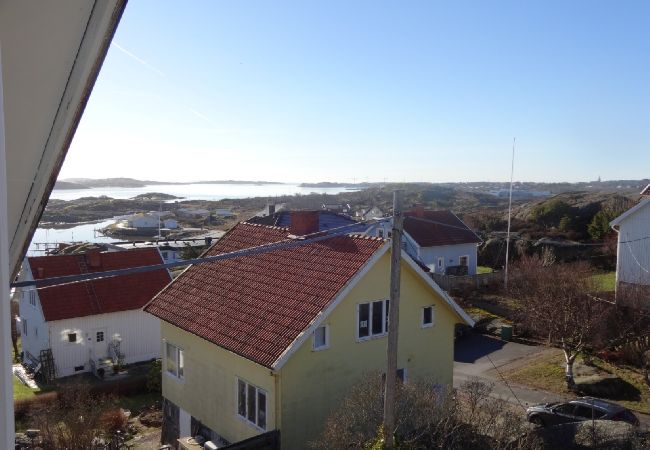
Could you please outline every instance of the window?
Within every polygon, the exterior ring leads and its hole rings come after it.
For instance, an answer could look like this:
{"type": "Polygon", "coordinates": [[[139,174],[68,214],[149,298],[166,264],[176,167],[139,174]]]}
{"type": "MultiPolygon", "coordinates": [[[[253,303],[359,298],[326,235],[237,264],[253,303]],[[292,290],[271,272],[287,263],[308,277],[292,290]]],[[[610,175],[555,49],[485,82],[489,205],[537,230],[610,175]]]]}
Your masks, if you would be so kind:
{"type": "Polygon", "coordinates": [[[422,325],[421,323],[422,328],[431,327],[433,326],[434,313],[433,309],[435,308],[432,306],[427,306],[422,308],[422,325]]]}
{"type": "Polygon", "coordinates": [[[358,306],[358,338],[363,339],[371,337],[384,335],[387,333],[388,327],[389,300],[381,300],[372,302],[360,304],[358,306]]]}
{"type": "Polygon", "coordinates": [[[378,228],[377,231],[377,236],[381,238],[385,237],[384,236],[384,232],[383,228],[378,228]]]}
{"type": "Polygon", "coordinates": [[[75,366],[74,369],[75,372],[83,371],[85,367],[84,365],[79,365],[81,366],[75,366]]]}
{"type": "Polygon", "coordinates": [[[28,330],[27,326],[27,322],[26,319],[23,318],[22,320],[23,326],[23,335],[26,336],[28,335],[27,329],[28,330]]]}
{"type": "Polygon", "coordinates": [[[96,342],[103,342],[104,340],[104,332],[102,331],[98,331],[96,334],[96,342]]]}
{"type": "Polygon", "coordinates": [[[29,303],[33,306],[35,307],[36,305],[36,291],[34,290],[30,290],[29,293],[29,303]]]}
{"type": "Polygon", "coordinates": [[[167,251],[163,251],[162,253],[161,251],[163,259],[166,260],[168,259],[168,255],[167,251]]]}
{"type": "Polygon", "coordinates": [[[313,342],[313,350],[319,350],[329,348],[329,325],[324,325],[319,327],[314,331],[313,342]]]}
{"type": "Polygon", "coordinates": [[[438,272],[443,273],[444,271],[444,257],[438,257],[437,261],[438,271],[438,272]]]}
{"type": "Polygon", "coordinates": [[[460,256],[459,259],[459,265],[464,266],[468,266],[468,262],[469,258],[466,254],[465,256],[460,256]]]}
{"type": "Polygon", "coordinates": [[[174,345],[170,343],[166,343],[166,369],[167,373],[179,379],[184,379],[184,352],[180,349],[174,345]]]}
{"type": "Polygon", "coordinates": [[[68,333],[67,335],[69,344],[70,343],[76,343],[77,341],[77,333],[68,333]]]}
{"type": "Polygon", "coordinates": [[[259,388],[240,379],[237,379],[237,414],[242,418],[264,430],[266,429],[266,413],[267,409],[266,392],[259,388]]]}

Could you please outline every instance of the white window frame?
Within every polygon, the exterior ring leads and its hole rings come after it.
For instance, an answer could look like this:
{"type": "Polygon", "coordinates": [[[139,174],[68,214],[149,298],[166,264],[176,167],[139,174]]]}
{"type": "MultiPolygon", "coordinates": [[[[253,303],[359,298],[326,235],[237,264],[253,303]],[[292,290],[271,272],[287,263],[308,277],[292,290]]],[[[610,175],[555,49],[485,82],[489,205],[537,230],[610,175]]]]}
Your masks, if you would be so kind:
{"type": "Polygon", "coordinates": [[[319,351],[327,349],[330,347],[330,329],[329,324],[321,325],[314,330],[312,338],[312,351],[319,351]],[[317,331],[321,328],[325,330],[325,342],[323,345],[317,346],[316,336],[317,331]]]}
{"type": "Polygon", "coordinates": [[[374,300],[357,304],[356,311],[355,332],[357,341],[364,341],[372,339],[384,337],[388,334],[388,309],[387,306],[390,299],[381,299],[379,300],[374,300]],[[372,329],[372,323],[374,303],[382,301],[382,332],[373,334],[372,329]],[[361,305],[369,305],[368,318],[368,336],[359,336],[360,312],[361,305]]]}
{"type": "Polygon", "coordinates": [[[459,257],[459,264],[460,266],[464,266],[469,267],[469,255],[462,255],[460,256],[459,257]],[[465,258],[467,263],[468,264],[462,264],[462,259],[465,258]]]}
{"type": "Polygon", "coordinates": [[[267,391],[239,377],[236,377],[235,390],[236,388],[235,399],[235,409],[236,417],[257,429],[265,432],[268,428],[269,408],[269,397],[267,391]],[[248,410],[249,404],[248,400],[249,388],[253,388],[255,391],[255,422],[248,419],[248,410]],[[260,411],[259,404],[259,395],[261,392],[265,398],[265,423],[263,427],[259,425],[259,415],[260,411]],[[245,386],[244,393],[244,402],[245,408],[244,415],[240,415],[239,408],[240,399],[239,386],[240,381],[245,386]]]}
{"type": "Polygon", "coordinates": [[[435,322],[435,305],[428,305],[421,308],[421,328],[430,328],[434,326],[435,322]],[[425,310],[428,308],[432,309],[431,310],[431,323],[428,323],[428,324],[424,322],[425,316],[425,310]]]}
{"type": "Polygon", "coordinates": [[[164,341],[164,366],[163,370],[169,377],[177,381],[184,381],[185,377],[185,350],[175,344],[168,341],[164,341]],[[171,371],[168,366],[169,361],[168,356],[168,346],[173,348],[174,353],[175,351],[175,370],[171,371]]]}

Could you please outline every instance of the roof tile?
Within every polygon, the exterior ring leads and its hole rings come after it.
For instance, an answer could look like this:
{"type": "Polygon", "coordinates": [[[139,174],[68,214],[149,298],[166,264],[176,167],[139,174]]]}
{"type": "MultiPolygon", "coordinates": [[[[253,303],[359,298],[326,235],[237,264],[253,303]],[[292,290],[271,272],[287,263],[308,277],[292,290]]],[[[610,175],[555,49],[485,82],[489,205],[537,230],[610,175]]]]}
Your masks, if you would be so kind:
{"type": "MultiPolygon", "coordinates": [[[[382,239],[339,236],[297,247],[276,250],[256,255],[240,257],[192,266],[181,275],[146,306],[145,310],[174,325],[266,367],[270,367],[313,320],[384,243],[382,239]]],[[[264,244],[288,240],[289,231],[285,228],[239,223],[205,254],[211,256],[264,244]]]]}

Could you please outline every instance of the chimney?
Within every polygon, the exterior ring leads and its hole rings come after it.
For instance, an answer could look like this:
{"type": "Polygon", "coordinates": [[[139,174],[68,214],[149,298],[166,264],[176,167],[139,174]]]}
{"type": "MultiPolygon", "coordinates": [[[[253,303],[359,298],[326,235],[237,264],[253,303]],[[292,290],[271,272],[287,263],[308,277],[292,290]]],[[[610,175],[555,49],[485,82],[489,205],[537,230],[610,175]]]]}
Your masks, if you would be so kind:
{"type": "Polygon", "coordinates": [[[87,253],[87,258],[88,264],[89,266],[94,268],[101,267],[101,253],[98,251],[91,251],[87,253]]]}
{"type": "Polygon", "coordinates": [[[308,234],[319,232],[319,213],[316,211],[291,211],[290,216],[291,220],[290,231],[293,235],[302,236],[308,234]]]}
{"type": "Polygon", "coordinates": [[[275,214],[275,204],[268,204],[267,207],[267,215],[269,216],[273,216],[271,215],[275,214]]]}
{"type": "Polygon", "coordinates": [[[414,208],[414,212],[416,217],[420,218],[424,218],[425,214],[424,215],[425,211],[424,206],[421,204],[416,204],[414,208]]]}

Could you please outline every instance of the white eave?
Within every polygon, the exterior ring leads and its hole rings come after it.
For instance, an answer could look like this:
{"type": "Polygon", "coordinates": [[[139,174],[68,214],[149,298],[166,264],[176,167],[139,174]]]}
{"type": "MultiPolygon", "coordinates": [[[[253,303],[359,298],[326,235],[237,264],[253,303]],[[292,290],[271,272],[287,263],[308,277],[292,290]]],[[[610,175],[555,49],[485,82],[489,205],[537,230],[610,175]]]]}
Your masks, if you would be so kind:
{"type": "Polygon", "coordinates": [[[610,222],[610,226],[615,230],[617,230],[616,226],[619,226],[622,222],[635,213],[650,203],[650,197],[648,197],[643,199],[636,205],[625,212],[610,222]]]}
{"type": "Polygon", "coordinates": [[[9,254],[9,271],[15,274],[39,221],[64,159],[125,6],[127,0],[70,0],[60,1],[4,0],[0,3],[0,49],[4,98],[5,139],[7,184],[9,254]]]}

